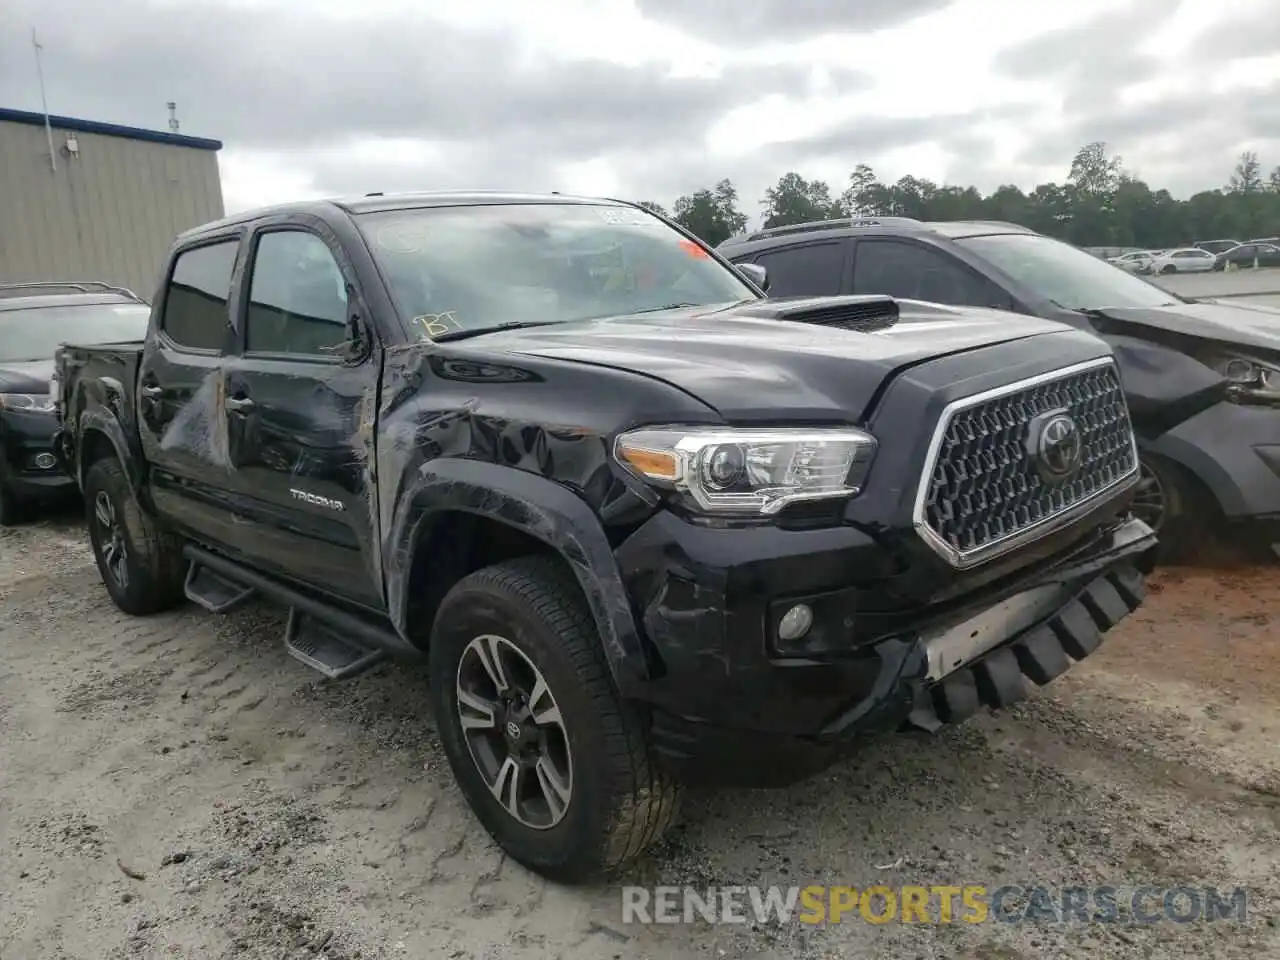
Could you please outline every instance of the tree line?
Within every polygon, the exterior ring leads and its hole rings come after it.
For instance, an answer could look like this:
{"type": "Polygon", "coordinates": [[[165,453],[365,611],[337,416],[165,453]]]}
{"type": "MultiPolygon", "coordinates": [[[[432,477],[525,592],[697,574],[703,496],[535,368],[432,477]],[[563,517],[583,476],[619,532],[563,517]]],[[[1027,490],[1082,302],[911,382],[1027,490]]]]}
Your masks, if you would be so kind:
{"type": "MultiPolygon", "coordinates": [[[[1015,185],[1004,185],[985,196],[974,187],[943,185],[908,175],[891,184],[881,183],[870,166],[857,164],[839,195],[825,180],[809,180],[794,171],[784,174],[762,199],[765,227],[844,217],[902,216],[923,220],[1004,220],[1081,246],[1161,248],[1188,245],[1199,240],[1226,238],[1241,240],[1280,235],[1280,165],[1266,174],[1256,152],[1242,153],[1226,185],[1180,199],[1133,176],[1103,142],[1093,142],[1078,150],[1063,183],[1043,183],[1027,193],[1015,185]]],[[[749,217],[739,208],[740,194],[728,178],[677,199],[669,213],[656,202],[644,201],[642,205],[671,217],[712,246],[745,230],[749,217]]]]}

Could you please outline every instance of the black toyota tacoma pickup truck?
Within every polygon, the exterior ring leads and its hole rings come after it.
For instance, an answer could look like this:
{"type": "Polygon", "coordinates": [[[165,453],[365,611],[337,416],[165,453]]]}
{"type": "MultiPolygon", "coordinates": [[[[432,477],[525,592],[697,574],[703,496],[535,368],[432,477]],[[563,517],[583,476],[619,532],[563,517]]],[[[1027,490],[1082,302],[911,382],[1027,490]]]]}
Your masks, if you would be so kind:
{"type": "Polygon", "coordinates": [[[107,591],[121,610],[142,616],[191,600],[218,613],[257,593],[289,607],[288,650],[335,680],[390,654],[425,657],[438,731],[459,786],[482,823],[515,859],[553,878],[581,881],[639,855],[672,821],[681,784],[780,785],[820,771],[869,734],[959,722],[981,708],[1006,706],[1094,651],[1104,632],[1140,605],[1155,536],[1127,510],[1139,472],[1133,435],[1111,351],[1093,335],[1045,320],[974,310],[969,318],[930,323],[884,296],[767,300],[750,277],[674,224],[630,203],[556,196],[442,194],[315,202],[245,213],[181,235],[166,262],[144,345],[64,346],[58,359],[59,455],[84,492],[90,538],[107,591]]]}

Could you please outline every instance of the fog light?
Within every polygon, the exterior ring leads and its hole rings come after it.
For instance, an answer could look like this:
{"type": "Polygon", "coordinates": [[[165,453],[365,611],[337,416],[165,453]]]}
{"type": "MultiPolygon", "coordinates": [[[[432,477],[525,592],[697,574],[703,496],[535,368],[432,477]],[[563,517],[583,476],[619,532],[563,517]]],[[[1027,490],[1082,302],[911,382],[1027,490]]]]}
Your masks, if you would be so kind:
{"type": "Polygon", "coordinates": [[[33,462],[36,467],[43,470],[53,469],[57,463],[55,456],[51,453],[43,452],[33,456],[33,462]]]}
{"type": "Polygon", "coordinates": [[[813,610],[806,604],[800,603],[790,608],[780,619],[777,630],[779,640],[790,642],[801,638],[811,629],[813,622],[813,610]]]}

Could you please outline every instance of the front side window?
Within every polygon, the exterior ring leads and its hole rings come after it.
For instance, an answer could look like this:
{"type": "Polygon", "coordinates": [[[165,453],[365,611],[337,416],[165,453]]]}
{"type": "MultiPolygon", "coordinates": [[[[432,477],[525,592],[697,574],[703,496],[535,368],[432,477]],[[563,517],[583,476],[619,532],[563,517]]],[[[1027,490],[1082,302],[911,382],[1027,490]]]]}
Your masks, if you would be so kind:
{"type": "Polygon", "coordinates": [[[841,292],[844,268],[845,244],[841,242],[822,242],[780,248],[759,255],[754,262],[766,268],[769,281],[769,293],[772,298],[792,296],[826,296],[837,295],[841,292]]]}
{"type": "Polygon", "coordinates": [[[911,299],[951,305],[980,306],[995,306],[997,301],[1008,300],[998,296],[993,286],[954,258],[916,243],[890,240],[860,240],[855,250],[854,275],[854,293],[859,294],[883,294],[902,299],[911,299]]]}
{"type": "Polygon", "coordinates": [[[43,361],[53,358],[59,346],[63,344],[85,345],[142,341],[145,337],[150,311],[146,305],[130,303],[99,303],[93,304],[25,308],[0,312],[0,363],[9,362],[43,361]]]}
{"type": "Polygon", "coordinates": [[[957,241],[1035,294],[1066,310],[1087,310],[1109,308],[1149,308],[1173,305],[1179,301],[1168,292],[1114,265],[1099,259],[1069,244],[1039,234],[1018,234],[975,235],[957,241]]]}
{"type": "Polygon", "coordinates": [[[247,352],[332,356],[337,346],[346,340],[347,292],[345,280],[329,248],[318,236],[294,230],[263,233],[258,240],[252,268],[246,326],[246,348],[247,352]]]}
{"type": "Polygon", "coordinates": [[[411,323],[415,334],[423,339],[490,329],[508,324],[553,323],[617,316],[684,306],[720,305],[757,297],[748,287],[702,247],[644,210],[612,204],[534,203],[440,207],[362,214],[356,217],[398,308],[411,323]]]}
{"type": "Polygon", "coordinates": [[[218,351],[224,347],[230,326],[228,304],[232,276],[239,244],[239,240],[228,240],[186,250],[178,255],[165,295],[162,328],[166,335],[179,346],[202,350],[218,351]]]}

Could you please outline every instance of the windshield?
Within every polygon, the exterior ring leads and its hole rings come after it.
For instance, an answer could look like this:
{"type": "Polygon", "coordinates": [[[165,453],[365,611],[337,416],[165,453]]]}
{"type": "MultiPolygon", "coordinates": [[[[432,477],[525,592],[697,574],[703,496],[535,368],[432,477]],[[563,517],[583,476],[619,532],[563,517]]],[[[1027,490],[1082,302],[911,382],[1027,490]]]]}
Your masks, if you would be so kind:
{"type": "Polygon", "coordinates": [[[630,314],[684,305],[705,306],[754,299],[758,295],[702,248],[646,211],[619,205],[536,203],[430,208],[366,214],[357,218],[398,306],[422,338],[441,337],[513,324],[552,323],[630,314]]]}
{"type": "Polygon", "coordinates": [[[87,344],[138,341],[145,338],[150,309],[144,304],[105,303],[49,307],[33,307],[0,312],[0,362],[42,361],[52,359],[59,346],[65,343],[87,344]]]}
{"type": "Polygon", "coordinates": [[[1116,266],[1068,244],[1038,234],[1002,234],[970,237],[959,241],[1034,293],[1066,309],[1087,310],[1111,307],[1148,308],[1174,305],[1180,301],[1168,292],[1116,266]]]}

